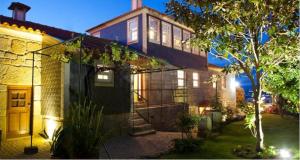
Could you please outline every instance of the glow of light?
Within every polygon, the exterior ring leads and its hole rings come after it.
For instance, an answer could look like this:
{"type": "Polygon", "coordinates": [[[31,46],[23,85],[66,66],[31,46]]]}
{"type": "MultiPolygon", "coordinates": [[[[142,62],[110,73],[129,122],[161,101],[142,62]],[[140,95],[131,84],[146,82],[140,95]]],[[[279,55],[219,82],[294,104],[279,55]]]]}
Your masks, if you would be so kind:
{"type": "Polygon", "coordinates": [[[57,126],[56,122],[52,119],[48,119],[46,122],[46,132],[50,140],[51,138],[52,140],[53,134],[57,126]]]}
{"type": "Polygon", "coordinates": [[[155,38],[155,34],[153,30],[150,30],[149,33],[149,38],[152,40],[156,39],[155,38]]]}
{"type": "Polygon", "coordinates": [[[240,86],[240,83],[233,78],[232,77],[230,84],[232,90],[236,90],[235,89],[240,86]]]}
{"type": "Polygon", "coordinates": [[[291,153],[286,149],[280,149],[279,152],[280,157],[283,158],[290,158],[291,157],[291,153]]]}

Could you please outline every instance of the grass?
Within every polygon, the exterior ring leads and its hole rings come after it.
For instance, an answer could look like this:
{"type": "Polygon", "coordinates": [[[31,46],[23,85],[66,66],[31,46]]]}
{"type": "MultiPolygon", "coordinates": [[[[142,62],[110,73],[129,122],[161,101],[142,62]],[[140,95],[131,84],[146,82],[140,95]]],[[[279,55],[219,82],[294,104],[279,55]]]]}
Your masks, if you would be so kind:
{"type": "MultiPolygon", "coordinates": [[[[204,144],[200,147],[198,152],[184,154],[180,154],[172,152],[162,156],[161,158],[166,159],[215,159],[232,159],[241,158],[234,155],[231,151],[238,145],[244,145],[249,144],[255,146],[255,138],[251,135],[249,130],[244,128],[244,121],[235,122],[228,125],[223,128],[221,135],[213,139],[209,139],[205,140],[204,144]]],[[[263,114],[263,129],[265,136],[265,145],[272,145],[278,148],[285,148],[290,150],[293,154],[293,158],[299,159],[299,122],[297,118],[291,117],[286,117],[282,118],[278,115],[270,114],[263,114]]]]}

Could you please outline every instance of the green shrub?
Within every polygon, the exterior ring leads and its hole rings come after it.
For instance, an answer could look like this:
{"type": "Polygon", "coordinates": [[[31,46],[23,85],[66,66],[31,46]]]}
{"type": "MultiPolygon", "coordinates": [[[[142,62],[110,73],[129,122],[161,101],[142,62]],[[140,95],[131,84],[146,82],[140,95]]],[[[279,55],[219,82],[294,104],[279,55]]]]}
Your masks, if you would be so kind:
{"type": "Polygon", "coordinates": [[[262,152],[258,152],[257,154],[257,158],[267,159],[276,158],[277,154],[277,151],[275,147],[273,146],[267,146],[262,152]]]}
{"type": "Polygon", "coordinates": [[[86,101],[82,104],[78,104],[76,103],[71,106],[66,114],[64,121],[64,124],[63,128],[56,130],[53,136],[51,148],[51,152],[54,157],[63,158],[98,158],[99,154],[100,146],[104,139],[104,133],[102,125],[103,125],[102,120],[102,107],[98,107],[91,102],[86,101]]]}
{"type": "Polygon", "coordinates": [[[198,117],[196,116],[190,115],[189,113],[183,112],[178,115],[178,118],[176,123],[178,127],[182,134],[182,140],[183,138],[183,134],[185,134],[187,138],[192,138],[192,129],[196,126],[198,121],[198,117]]]}
{"type": "Polygon", "coordinates": [[[277,149],[273,146],[268,146],[261,152],[256,152],[253,146],[249,145],[245,145],[245,146],[238,145],[237,147],[233,149],[233,153],[239,157],[243,158],[252,159],[258,159],[256,158],[263,159],[269,159],[276,158],[277,154],[277,149]]]}
{"type": "Polygon", "coordinates": [[[174,142],[175,142],[174,147],[174,151],[178,153],[183,153],[194,152],[198,150],[199,150],[200,146],[202,143],[202,141],[198,139],[175,139],[174,142]]]}
{"type": "Polygon", "coordinates": [[[253,146],[249,145],[245,145],[245,146],[238,145],[237,147],[233,149],[233,153],[237,156],[243,158],[252,159],[256,157],[256,152],[253,146]]]}

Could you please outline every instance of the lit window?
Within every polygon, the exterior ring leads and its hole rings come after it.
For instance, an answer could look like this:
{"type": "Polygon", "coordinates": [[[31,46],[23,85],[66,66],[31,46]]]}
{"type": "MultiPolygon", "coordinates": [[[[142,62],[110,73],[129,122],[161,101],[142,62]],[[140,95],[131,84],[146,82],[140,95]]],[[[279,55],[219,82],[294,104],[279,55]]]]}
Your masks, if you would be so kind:
{"type": "Polygon", "coordinates": [[[185,78],[184,74],[185,74],[183,70],[178,70],[177,72],[178,86],[179,87],[183,87],[186,85],[184,84],[185,82],[184,76],[185,78]]]}
{"type": "Polygon", "coordinates": [[[194,88],[198,88],[199,86],[199,74],[197,72],[193,72],[193,86],[194,88]]]}
{"type": "Polygon", "coordinates": [[[174,48],[181,50],[182,50],[182,32],[180,28],[173,26],[173,34],[174,48]]]}
{"type": "Polygon", "coordinates": [[[216,88],[217,82],[217,76],[216,75],[212,75],[213,83],[213,88],[216,88]]]}
{"type": "Polygon", "coordinates": [[[114,84],[114,74],[112,70],[99,71],[99,68],[100,70],[102,66],[103,68],[103,65],[99,65],[99,63],[96,68],[96,72],[95,85],[98,86],[113,86],[114,84]]]}
{"type": "Polygon", "coordinates": [[[138,42],[138,19],[137,17],[129,20],[128,19],[127,26],[128,30],[127,32],[128,36],[127,34],[128,43],[133,43],[138,42]]]}
{"type": "Polygon", "coordinates": [[[167,23],[163,22],[162,23],[162,43],[164,46],[171,47],[171,25],[167,23]]]}
{"type": "Polygon", "coordinates": [[[183,47],[184,51],[189,52],[191,52],[190,41],[190,33],[186,31],[183,31],[183,42],[184,40],[183,47]]]}
{"type": "Polygon", "coordinates": [[[149,41],[152,42],[156,43],[160,43],[160,21],[158,19],[151,17],[149,17],[149,41]]]}

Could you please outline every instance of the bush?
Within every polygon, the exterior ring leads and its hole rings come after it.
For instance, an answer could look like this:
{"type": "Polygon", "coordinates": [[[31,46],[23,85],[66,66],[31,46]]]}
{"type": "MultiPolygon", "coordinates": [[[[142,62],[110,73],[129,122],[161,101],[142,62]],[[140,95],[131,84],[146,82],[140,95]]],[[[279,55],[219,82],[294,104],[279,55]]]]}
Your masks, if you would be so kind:
{"type": "Polygon", "coordinates": [[[185,113],[180,113],[179,115],[176,123],[179,129],[182,133],[182,140],[183,138],[183,134],[185,134],[187,138],[192,138],[192,129],[197,125],[198,121],[199,118],[196,116],[190,115],[189,113],[183,112],[185,113]]]}
{"type": "Polygon", "coordinates": [[[198,139],[176,139],[174,140],[175,144],[174,147],[174,151],[178,153],[183,153],[194,152],[198,150],[199,150],[200,146],[202,143],[202,141],[198,139]]]}
{"type": "Polygon", "coordinates": [[[273,146],[268,146],[261,152],[256,152],[253,146],[249,145],[245,145],[245,146],[238,145],[234,150],[233,148],[233,153],[239,157],[243,158],[252,159],[258,159],[256,158],[263,159],[269,159],[276,158],[277,154],[277,151],[275,147],[273,146]]]}
{"type": "Polygon", "coordinates": [[[256,156],[256,151],[253,149],[256,148],[250,145],[246,145],[244,146],[238,145],[237,147],[233,149],[233,153],[237,156],[242,158],[251,159],[255,158],[256,156]]]}
{"type": "Polygon", "coordinates": [[[75,103],[69,109],[64,120],[64,124],[63,128],[56,130],[53,136],[51,148],[51,152],[54,157],[63,158],[99,158],[99,153],[101,142],[103,143],[104,138],[102,118],[102,107],[100,108],[93,104],[93,103],[86,100],[83,104],[79,104],[75,103]]]}
{"type": "Polygon", "coordinates": [[[267,146],[262,152],[258,152],[257,154],[257,158],[267,159],[276,158],[277,154],[277,151],[275,147],[273,146],[267,146]]]}

